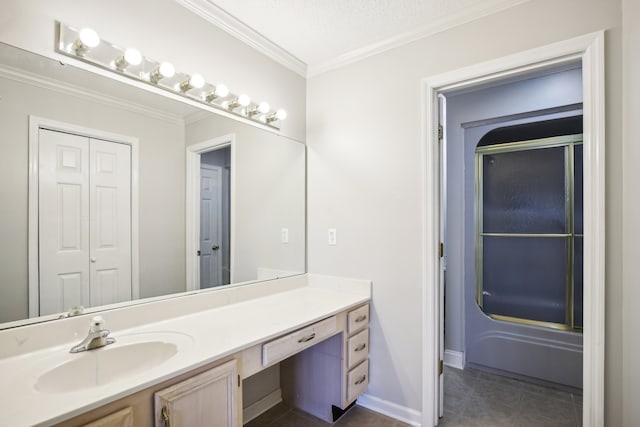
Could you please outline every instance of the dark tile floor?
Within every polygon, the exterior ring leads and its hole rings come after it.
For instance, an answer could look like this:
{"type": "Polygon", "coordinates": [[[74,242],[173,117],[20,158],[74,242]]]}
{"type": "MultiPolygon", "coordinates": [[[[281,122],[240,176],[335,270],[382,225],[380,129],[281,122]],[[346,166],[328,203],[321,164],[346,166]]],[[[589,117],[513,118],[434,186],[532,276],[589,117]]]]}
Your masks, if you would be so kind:
{"type": "MultiPolygon", "coordinates": [[[[330,426],[330,424],[299,410],[289,407],[282,403],[276,406],[245,425],[245,427],[323,427],[330,426]]],[[[336,427],[408,427],[409,425],[359,406],[354,406],[333,425],[336,427]]]]}
{"type": "Polygon", "coordinates": [[[471,368],[460,370],[445,367],[444,382],[444,416],[440,421],[439,426],[450,427],[508,427],[574,427],[582,425],[582,395],[559,390],[488,373],[471,368]]]}
{"type": "MultiPolygon", "coordinates": [[[[448,427],[576,427],[582,426],[582,396],[576,393],[572,393],[500,376],[469,368],[464,371],[446,367],[444,377],[444,417],[440,419],[439,426],[448,427]]],[[[281,403],[244,426],[247,427],[325,427],[329,424],[310,415],[281,403]]],[[[355,406],[333,425],[339,427],[404,427],[409,425],[359,406],[355,406]]]]}

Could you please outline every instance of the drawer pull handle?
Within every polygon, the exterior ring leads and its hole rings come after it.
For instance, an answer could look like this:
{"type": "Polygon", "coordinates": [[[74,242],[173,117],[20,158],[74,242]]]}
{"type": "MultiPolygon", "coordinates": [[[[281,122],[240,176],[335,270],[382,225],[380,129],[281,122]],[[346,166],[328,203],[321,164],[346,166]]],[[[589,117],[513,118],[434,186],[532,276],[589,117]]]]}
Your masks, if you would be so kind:
{"type": "Polygon", "coordinates": [[[161,412],[162,419],[165,427],[170,427],[170,420],[168,414],[168,410],[166,406],[163,406],[161,412]]]}
{"type": "Polygon", "coordinates": [[[298,343],[304,343],[309,341],[315,338],[316,335],[315,332],[305,337],[300,338],[298,341],[298,343]]]}
{"type": "Polygon", "coordinates": [[[366,343],[362,343],[356,347],[354,351],[357,352],[364,350],[366,347],[366,343]]]}
{"type": "Polygon", "coordinates": [[[362,375],[361,377],[357,379],[354,383],[354,385],[359,385],[363,383],[366,379],[366,375],[362,375]]]}
{"type": "Polygon", "coordinates": [[[366,320],[367,319],[367,315],[361,315],[354,320],[356,321],[354,322],[359,323],[366,320]]]}

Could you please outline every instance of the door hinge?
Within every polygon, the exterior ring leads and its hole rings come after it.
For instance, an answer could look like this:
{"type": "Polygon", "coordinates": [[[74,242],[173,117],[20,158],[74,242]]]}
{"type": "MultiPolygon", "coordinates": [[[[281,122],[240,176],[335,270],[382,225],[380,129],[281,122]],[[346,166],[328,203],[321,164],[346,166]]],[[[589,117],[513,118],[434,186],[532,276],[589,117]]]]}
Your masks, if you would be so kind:
{"type": "Polygon", "coordinates": [[[440,124],[438,124],[438,139],[441,140],[443,139],[443,126],[440,124]]]}
{"type": "Polygon", "coordinates": [[[201,252],[199,249],[197,252],[197,256],[200,257],[201,256],[201,252]]]}
{"type": "Polygon", "coordinates": [[[439,255],[441,259],[444,255],[444,246],[443,242],[440,242],[439,247],[439,255]]]}
{"type": "Polygon", "coordinates": [[[444,365],[443,360],[439,360],[438,369],[439,376],[440,375],[442,375],[444,371],[444,365]]]}
{"type": "Polygon", "coordinates": [[[239,374],[237,375],[238,383],[238,387],[242,386],[241,385],[241,379],[239,374]]]}

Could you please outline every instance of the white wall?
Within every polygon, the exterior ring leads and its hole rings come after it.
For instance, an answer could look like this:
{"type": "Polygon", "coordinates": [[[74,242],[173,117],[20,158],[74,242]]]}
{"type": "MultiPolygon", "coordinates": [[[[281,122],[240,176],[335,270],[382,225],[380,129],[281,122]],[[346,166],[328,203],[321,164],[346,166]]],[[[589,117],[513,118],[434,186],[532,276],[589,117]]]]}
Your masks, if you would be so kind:
{"type": "MultiPolygon", "coordinates": [[[[284,134],[303,141],[305,134],[305,79],[263,55],[179,5],[173,0],[93,0],[89,1],[65,0],[48,1],[32,0],[4,0],[0,17],[0,41],[53,58],[64,58],[65,62],[73,62],[68,58],[54,54],[54,21],[58,20],[72,26],[94,28],[102,38],[119,45],[133,45],[151,59],[172,61],[177,70],[189,73],[201,72],[207,80],[215,84],[223,82],[235,93],[246,93],[256,100],[266,100],[275,108],[284,108],[290,114],[281,128],[284,134]]],[[[77,63],[82,67],[88,67],[82,63],[77,63]]]]}
{"type": "Polygon", "coordinates": [[[637,305],[640,300],[640,289],[638,275],[638,242],[640,242],[640,198],[638,192],[640,181],[637,170],[640,162],[640,4],[637,0],[622,0],[623,34],[623,113],[624,151],[623,160],[624,179],[623,184],[623,225],[624,229],[623,258],[624,275],[623,280],[624,291],[623,318],[623,394],[623,426],[640,426],[640,369],[638,369],[638,356],[640,352],[640,341],[638,337],[638,325],[640,325],[640,312],[637,305]]]}
{"type": "Polygon", "coordinates": [[[564,1],[536,0],[383,53],[334,71],[310,79],[308,83],[308,251],[310,272],[373,279],[373,296],[371,334],[371,381],[368,392],[371,396],[416,410],[421,410],[421,296],[422,262],[421,221],[423,193],[421,163],[421,78],[606,28],[607,118],[607,219],[606,411],[607,425],[621,425],[622,402],[621,271],[622,242],[621,141],[620,0],[568,0],[564,1]],[[337,227],[338,245],[328,247],[326,234],[329,227],[337,227]]]}
{"type": "Polygon", "coordinates": [[[184,128],[182,124],[172,123],[70,95],[2,78],[0,82],[0,127],[4,135],[0,139],[0,158],[4,160],[0,172],[0,193],[4,199],[0,211],[0,280],[3,286],[0,301],[0,322],[28,318],[27,232],[29,159],[28,154],[28,116],[32,115],[95,129],[139,138],[139,263],[140,297],[148,297],[185,291],[184,195],[185,175],[184,128]]]}

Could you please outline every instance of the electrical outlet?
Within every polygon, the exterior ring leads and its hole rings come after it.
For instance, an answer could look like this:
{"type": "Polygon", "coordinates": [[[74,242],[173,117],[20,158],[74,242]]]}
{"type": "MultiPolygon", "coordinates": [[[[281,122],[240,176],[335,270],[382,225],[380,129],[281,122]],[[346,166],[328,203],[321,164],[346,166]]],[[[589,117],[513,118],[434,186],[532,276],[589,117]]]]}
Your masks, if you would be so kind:
{"type": "Polygon", "coordinates": [[[337,231],[335,228],[332,228],[328,229],[328,244],[331,245],[336,245],[337,243],[337,231]]]}
{"type": "Polygon", "coordinates": [[[281,243],[285,244],[289,242],[289,232],[288,228],[282,228],[281,231],[281,243]]]}

